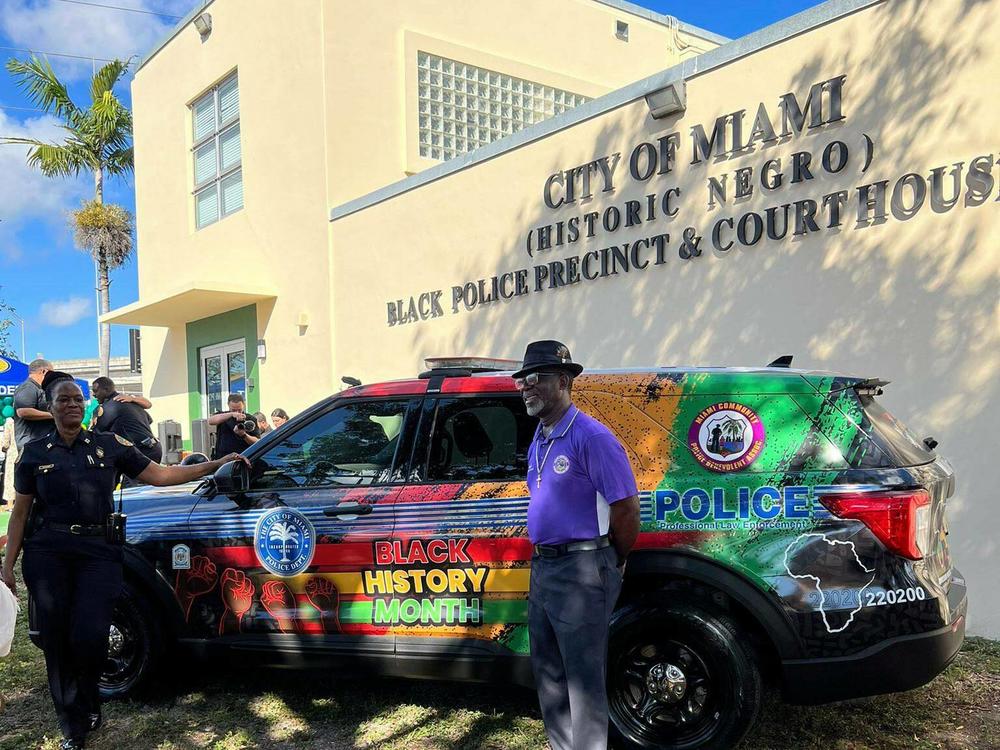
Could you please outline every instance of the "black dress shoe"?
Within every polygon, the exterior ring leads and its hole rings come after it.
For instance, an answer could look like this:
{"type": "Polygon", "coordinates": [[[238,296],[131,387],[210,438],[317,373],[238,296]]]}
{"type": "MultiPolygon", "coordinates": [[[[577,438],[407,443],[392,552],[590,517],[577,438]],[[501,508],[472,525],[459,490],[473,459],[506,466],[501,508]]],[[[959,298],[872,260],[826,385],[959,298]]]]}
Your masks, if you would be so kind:
{"type": "Polygon", "coordinates": [[[102,717],[102,713],[99,711],[95,713],[88,714],[88,729],[92,732],[98,730],[102,725],[103,720],[102,717]]]}
{"type": "Polygon", "coordinates": [[[82,750],[85,746],[85,741],[81,738],[67,738],[69,739],[64,739],[60,745],[60,750],[82,750]]]}

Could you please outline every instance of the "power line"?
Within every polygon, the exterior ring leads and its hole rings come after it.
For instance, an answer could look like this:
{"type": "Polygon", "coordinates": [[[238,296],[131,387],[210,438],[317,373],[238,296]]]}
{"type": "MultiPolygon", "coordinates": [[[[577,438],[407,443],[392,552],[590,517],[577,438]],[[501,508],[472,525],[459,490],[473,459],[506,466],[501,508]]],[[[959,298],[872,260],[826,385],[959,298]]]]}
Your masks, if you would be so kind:
{"type": "Polygon", "coordinates": [[[78,55],[74,54],[42,51],[23,48],[17,48],[4,46],[0,46],[0,50],[19,52],[33,54],[38,54],[48,56],[53,56],[70,58],[89,61],[97,60],[104,62],[112,62],[113,60],[99,57],[78,55]]]}
{"type": "Polygon", "coordinates": [[[169,14],[141,9],[110,5],[92,2],[88,2],[84,0],[57,0],[60,2],[107,9],[144,14],[180,20],[182,17],[169,14]]]}
{"type": "Polygon", "coordinates": [[[46,113],[49,111],[43,109],[35,108],[22,107],[10,105],[0,104],[0,109],[16,110],[20,111],[37,112],[42,113],[46,113]]]}

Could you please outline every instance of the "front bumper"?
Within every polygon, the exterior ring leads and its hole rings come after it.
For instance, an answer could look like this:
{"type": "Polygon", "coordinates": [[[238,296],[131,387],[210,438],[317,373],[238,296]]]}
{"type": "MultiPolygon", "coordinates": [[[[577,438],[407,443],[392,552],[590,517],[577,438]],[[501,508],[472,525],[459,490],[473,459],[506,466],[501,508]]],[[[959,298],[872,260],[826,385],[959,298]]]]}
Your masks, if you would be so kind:
{"type": "Polygon", "coordinates": [[[955,657],[964,640],[967,608],[966,586],[958,579],[952,582],[948,595],[948,610],[951,614],[951,623],[937,630],[885,640],[861,652],[846,657],[791,660],[782,661],[783,679],[782,692],[786,702],[798,705],[808,705],[908,690],[927,684],[945,669],[955,657]]]}

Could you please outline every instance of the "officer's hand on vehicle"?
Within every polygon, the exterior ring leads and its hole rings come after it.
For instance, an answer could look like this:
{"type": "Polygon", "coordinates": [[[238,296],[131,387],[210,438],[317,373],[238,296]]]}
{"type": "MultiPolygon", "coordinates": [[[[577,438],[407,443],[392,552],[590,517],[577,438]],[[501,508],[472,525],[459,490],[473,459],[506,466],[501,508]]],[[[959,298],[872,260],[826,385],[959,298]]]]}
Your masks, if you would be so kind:
{"type": "Polygon", "coordinates": [[[224,464],[233,461],[239,461],[245,464],[248,469],[251,465],[248,459],[240,453],[233,452],[219,459],[220,464],[224,464]]]}
{"type": "Polygon", "coordinates": [[[5,585],[9,588],[12,593],[16,596],[17,592],[16,582],[13,570],[4,566],[0,572],[0,577],[5,585]]]}

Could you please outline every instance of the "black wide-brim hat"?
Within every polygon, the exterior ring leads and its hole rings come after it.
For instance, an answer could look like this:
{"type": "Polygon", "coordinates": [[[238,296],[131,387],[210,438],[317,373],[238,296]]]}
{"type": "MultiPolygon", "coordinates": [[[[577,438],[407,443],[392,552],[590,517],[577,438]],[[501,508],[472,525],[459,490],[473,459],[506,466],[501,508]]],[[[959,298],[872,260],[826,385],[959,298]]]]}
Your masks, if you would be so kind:
{"type": "Polygon", "coordinates": [[[563,370],[575,377],[583,371],[583,366],[578,363],[573,362],[568,348],[565,344],[554,340],[543,340],[529,343],[526,349],[521,369],[514,373],[512,377],[519,378],[533,372],[547,370],[563,370]]]}

